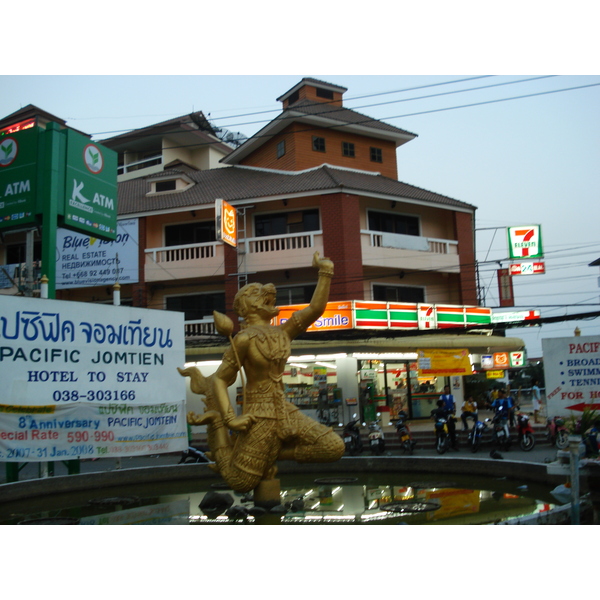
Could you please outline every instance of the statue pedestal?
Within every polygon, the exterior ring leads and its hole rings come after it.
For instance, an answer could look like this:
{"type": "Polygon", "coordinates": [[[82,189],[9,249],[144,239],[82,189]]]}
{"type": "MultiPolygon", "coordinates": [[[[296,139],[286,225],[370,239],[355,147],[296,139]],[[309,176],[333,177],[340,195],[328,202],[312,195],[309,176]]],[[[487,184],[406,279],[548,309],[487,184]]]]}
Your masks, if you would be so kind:
{"type": "Polygon", "coordinates": [[[280,495],[281,490],[280,485],[280,479],[270,479],[261,481],[258,486],[254,490],[254,505],[259,506],[268,510],[281,504],[280,495]]]}

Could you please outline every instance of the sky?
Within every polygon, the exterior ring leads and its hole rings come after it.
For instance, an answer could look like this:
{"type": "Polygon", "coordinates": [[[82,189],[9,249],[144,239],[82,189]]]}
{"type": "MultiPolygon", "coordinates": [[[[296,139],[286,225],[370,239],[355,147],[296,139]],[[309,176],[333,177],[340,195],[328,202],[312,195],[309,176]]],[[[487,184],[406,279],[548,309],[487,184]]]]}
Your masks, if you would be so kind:
{"type": "MultiPolygon", "coordinates": [[[[232,35],[237,22],[256,32],[266,24],[245,11],[229,18],[216,35],[204,34],[203,44],[191,58],[183,51],[172,54],[165,45],[148,45],[148,33],[116,45],[91,43],[84,31],[71,32],[71,38],[56,37],[45,53],[23,54],[16,64],[7,61],[0,75],[0,118],[31,103],[67,121],[68,125],[93,136],[97,140],[201,109],[215,125],[251,136],[278,114],[281,105],[275,100],[304,77],[313,77],[348,88],[344,98],[346,107],[419,135],[397,150],[399,180],[476,206],[476,249],[485,307],[499,307],[497,269],[509,267],[506,227],[540,224],[544,245],[546,274],[513,277],[516,307],[504,310],[539,310],[544,318],[600,310],[600,268],[587,265],[600,257],[600,168],[600,70],[585,34],[586,20],[577,19],[578,33],[565,34],[558,43],[551,27],[568,30],[569,16],[538,14],[528,2],[520,3],[518,24],[505,13],[493,15],[496,28],[474,28],[467,23],[457,24],[451,37],[444,24],[443,4],[438,20],[428,20],[428,39],[439,43],[426,45],[423,31],[390,38],[391,26],[383,23],[381,33],[361,43],[379,49],[387,60],[359,51],[351,44],[346,52],[321,55],[309,44],[301,44],[294,32],[311,23],[306,15],[283,31],[282,52],[268,61],[254,59],[282,29],[274,29],[272,35],[232,35]],[[82,42],[104,57],[97,63],[72,51],[82,42]],[[536,38],[527,27],[528,17],[536,24],[536,38]],[[381,43],[387,32],[389,43],[381,43]]],[[[530,357],[542,355],[541,340],[546,337],[570,337],[577,326],[583,335],[600,335],[599,318],[511,330],[506,334],[524,339],[530,357]]],[[[426,11],[403,14],[415,25],[426,23],[426,11]]],[[[338,15],[349,32],[364,28],[338,15]]],[[[118,37],[123,26],[111,24],[118,37]]],[[[322,32],[324,23],[309,25],[322,32]]],[[[183,49],[194,41],[182,39],[183,49]]],[[[76,13],[78,5],[67,3],[76,13]]]]}

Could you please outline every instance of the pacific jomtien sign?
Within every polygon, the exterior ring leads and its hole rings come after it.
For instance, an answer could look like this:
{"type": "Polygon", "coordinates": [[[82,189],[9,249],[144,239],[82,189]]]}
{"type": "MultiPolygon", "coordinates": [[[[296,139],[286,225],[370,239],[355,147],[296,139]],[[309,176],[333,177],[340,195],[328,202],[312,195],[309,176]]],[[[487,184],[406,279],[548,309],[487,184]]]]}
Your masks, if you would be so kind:
{"type": "Polygon", "coordinates": [[[548,338],[542,340],[548,416],[569,416],[569,414],[582,412],[586,409],[600,411],[600,336],[575,336],[568,338],[548,338]]]}
{"type": "Polygon", "coordinates": [[[185,410],[185,383],[176,369],[184,363],[183,314],[174,312],[18,297],[0,297],[0,379],[3,388],[0,400],[0,462],[41,461],[141,455],[179,451],[187,448],[187,428],[185,410]]]}

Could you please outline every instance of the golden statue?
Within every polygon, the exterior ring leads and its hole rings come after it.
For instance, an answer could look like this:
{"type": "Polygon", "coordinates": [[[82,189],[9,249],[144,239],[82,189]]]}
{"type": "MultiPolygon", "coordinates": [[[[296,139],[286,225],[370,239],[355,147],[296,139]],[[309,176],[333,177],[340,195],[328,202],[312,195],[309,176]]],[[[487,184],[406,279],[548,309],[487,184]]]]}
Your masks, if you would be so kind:
{"type": "Polygon", "coordinates": [[[318,268],[318,282],[309,306],[292,314],[290,319],[277,326],[271,325],[271,321],[280,311],[275,305],[276,291],[274,284],[250,283],[239,290],[234,301],[234,310],[244,321],[240,332],[232,339],[233,323],[227,316],[214,312],[215,324],[220,333],[228,336],[231,342],[216,373],[205,378],[196,367],[177,370],[184,376],[189,376],[192,392],[204,395],[205,411],[202,415],[188,413],[188,423],[195,425],[206,424],[210,454],[216,469],[232,489],[238,492],[248,492],[267,482],[275,480],[276,460],[295,460],[299,462],[333,462],[339,460],[346,450],[343,441],[330,427],[324,426],[302,413],[297,406],[285,400],[282,376],[291,351],[291,341],[304,331],[323,314],[329,297],[330,281],[333,275],[333,262],[316,252],[313,257],[313,267],[318,268]],[[238,372],[242,372],[244,395],[242,415],[236,416],[226,389],[235,382],[238,372]],[[248,382],[243,381],[244,371],[248,382]]]}

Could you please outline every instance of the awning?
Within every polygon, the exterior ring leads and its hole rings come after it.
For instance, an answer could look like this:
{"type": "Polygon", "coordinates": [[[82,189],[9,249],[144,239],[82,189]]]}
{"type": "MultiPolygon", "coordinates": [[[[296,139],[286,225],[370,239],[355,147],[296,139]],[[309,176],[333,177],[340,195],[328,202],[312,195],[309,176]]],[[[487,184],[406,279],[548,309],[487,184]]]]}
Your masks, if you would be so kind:
{"type": "MultiPolygon", "coordinates": [[[[521,338],[483,335],[458,335],[446,334],[436,335],[428,335],[392,338],[377,338],[358,340],[321,341],[317,340],[296,340],[292,342],[292,355],[302,354],[365,353],[379,352],[384,353],[415,352],[420,349],[449,348],[466,348],[473,354],[516,351],[525,349],[525,343],[521,338]]],[[[191,347],[186,349],[186,357],[198,360],[219,360],[228,346],[212,346],[210,347],[191,347]]]]}

